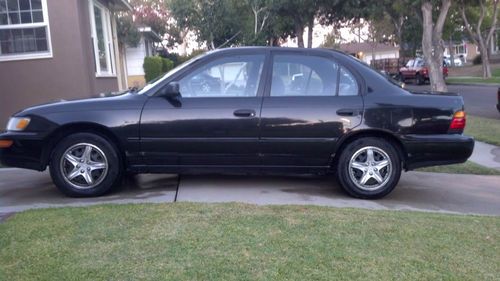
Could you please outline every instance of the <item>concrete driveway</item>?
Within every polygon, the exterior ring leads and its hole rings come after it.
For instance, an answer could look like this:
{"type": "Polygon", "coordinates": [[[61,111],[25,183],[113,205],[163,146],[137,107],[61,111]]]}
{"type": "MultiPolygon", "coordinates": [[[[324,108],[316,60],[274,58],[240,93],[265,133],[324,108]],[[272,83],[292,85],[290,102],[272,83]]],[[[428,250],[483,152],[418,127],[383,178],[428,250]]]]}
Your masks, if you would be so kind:
{"type": "Polygon", "coordinates": [[[224,176],[182,176],[179,181],[175,175],[140,175],[127,181],[121,189],[104,197],[78,199],[64,197],[53,185],[47,172],[42,173],[18,169],[0,169],[0,219],[11,213],[33,208],[72,206],[79,206],[108,203],[134,203],[151,202],[155,203],[180,201],[191,202],[240,202],[256,204],[299,204],[393,210],[411,210],[492,215],[500,215],[500,176],[453,175],[416,172],[403,173],[399,186],[386,198],[374,201],[354,199],[345,195],[332,177],[224,176]]]}

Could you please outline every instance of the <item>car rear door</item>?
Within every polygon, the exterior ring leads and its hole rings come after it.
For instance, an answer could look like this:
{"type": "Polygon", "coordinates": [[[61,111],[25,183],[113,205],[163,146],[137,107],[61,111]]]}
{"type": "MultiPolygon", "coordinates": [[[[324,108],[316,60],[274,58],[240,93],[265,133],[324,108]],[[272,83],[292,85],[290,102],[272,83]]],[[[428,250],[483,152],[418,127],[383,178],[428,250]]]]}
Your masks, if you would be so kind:
{"type": "Polygon", "coordinates": [[[261,132],[260,137],[261,145],[262,163],[264,167],[281,166],[316,167],[325,167],[329,165],[337,141],[350,130],[361,123],[363,103],[358,82],[353,74],[348,69],[337,62],[331,57],[322,55],[313,55],[303,52],[272,51],[272,70],[268,78],[269,83],[263,101],[261,117],[261,132]]]}
{"type": "Polygon", "coordinates": [[[153,168],[181,168],[186,167],[209,168],[207,169],[240,166],[258,167],[259,163],[258,147],[259,117],[261,107],[263,87],[261,81],[267,52],[258,50],[251,53],[224,55],[212,57],[176,79],[180,86],[181,97],[174,100],[161,97],[151,97],[144,107],[141,122],[141,140],[145,164],[153,168]]]}

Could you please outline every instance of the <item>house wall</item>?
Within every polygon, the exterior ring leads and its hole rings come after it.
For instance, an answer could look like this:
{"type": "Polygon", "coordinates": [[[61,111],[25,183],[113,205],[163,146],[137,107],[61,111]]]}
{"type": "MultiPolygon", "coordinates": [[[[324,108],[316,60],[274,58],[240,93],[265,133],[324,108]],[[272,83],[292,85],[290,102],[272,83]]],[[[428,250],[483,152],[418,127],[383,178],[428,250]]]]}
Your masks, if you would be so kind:
{"type": "MultiPolygon", "coordinates": [[[[86,96],[93,96],[102,93],[119,90],[118,84],[118,80],[116,76],[108,77],[96,77],[95,70],[94,53],[91,36],[91,27],[88,0],[71,0],[73,1],[77,1],[79,11],[78,16],[80,24],[80,35],[82,43],[80,48],[83,54],[86,64],[87,75],[89,79],[90,90],[86,96]]],[[[106,1],[100,0],[100,3],[109,8],[109,3],[106,1]]],[[[115,73],[118,69],[115,65],[115,73]]],[[[55,2],[58,0],[51,0],[55,2]]],[[[116,36],[114,33],[112,37],[116,36]]],[[[112,51],[114,54],[114,48],[112,51]]]]}
{"type": "Polygon", "coordinates": [[[53,58],[6,61],[0,62],[0,128],[4,127],[9,116],[26,107],[59,99],[73,99],[90,97],[101,92],[118,90],[117,77],[96,78],[93,52],[90,33],[90,22],[88,4],[87,0],[73,0],[69,1],[47,0],[47,5],[52,47],[53,58]]]}
{"type": "MultiPolygon", "coordinates": [[[[379,52],[375,52],[375,59],[397,58],[399,58],[399,51],[395,50],[396,51],[379,52]]],[[[366,52],[363,57],[363,61],[370,65],[372,58],[373,60],[372,52],[366,52]]]]}
{"type": "Polygon", "coordinates": [[[128,73],[127,82],[129,87],[140,87],[145,84],[145,80],[143,66],[144,59],[146,56],[146,48],[145,41],[142,36],[140,40],[136,47],[132,47],[128,46],[126,47],[127,69],[127,75],[128,73]]]}

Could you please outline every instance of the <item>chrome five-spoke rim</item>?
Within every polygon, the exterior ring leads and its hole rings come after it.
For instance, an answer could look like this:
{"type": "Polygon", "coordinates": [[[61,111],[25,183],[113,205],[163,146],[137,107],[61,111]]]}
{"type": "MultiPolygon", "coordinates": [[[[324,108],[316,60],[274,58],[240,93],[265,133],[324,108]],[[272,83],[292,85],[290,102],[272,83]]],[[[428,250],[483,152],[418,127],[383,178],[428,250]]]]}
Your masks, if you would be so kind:
{"type": "Polygon", "coordinates": [[[392,168],[392,164],[390,158],[386,152],[379,148],[370,146],[359,149],[352,157],[349,162],[349,174],[351,179],[358,188],[368,191],[374,191],[384,186],[390,179],[392,168]]]}
{"type": "Polygon", "coordinates": [[[103,181],[108,171],[108,162],[104,153],[95,145],[87,143],[80,143],[72,146],[65,151],[60,161],[60,167],[65,181],[73,187],[77,189],[89,189],[95,187],[103,181]]]}

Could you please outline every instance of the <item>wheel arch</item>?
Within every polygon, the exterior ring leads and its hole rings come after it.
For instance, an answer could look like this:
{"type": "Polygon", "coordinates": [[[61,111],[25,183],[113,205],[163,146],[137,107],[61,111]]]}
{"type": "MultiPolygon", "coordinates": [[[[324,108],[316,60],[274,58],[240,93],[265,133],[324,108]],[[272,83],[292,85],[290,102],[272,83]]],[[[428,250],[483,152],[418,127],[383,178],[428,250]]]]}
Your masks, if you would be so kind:
{"type": "Polygon", "coordinates": [[[55,147],[61,140],[70,135],[77,133],[91,133],[96,134],[108,140],[117,150],[121,162],[124,163],[125,159],[125,153],[124,146],[116,135],[108,128],[102,125],[96,123],[86,122],[79,122],[75,123],[70,123],[60,126],[45,138],[45,144],[42,151],[42,166],[45,167],[50,163],[51,156],[55,147]]]}
{"type": "Polygon", "coordinates": [[[374,137],[381,138],[387,140],[392,143],[395,147],[403,163],[403,167],[406,171],[407,153],[405,148],[401,140],[391,132],[379,129],[367,129],[353,132],[345,136],[338,141],[333,154],[331,165],[332,169],[336,167],[340,154],[347,145],[357,139],[365,137],[374,137]]]}

